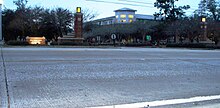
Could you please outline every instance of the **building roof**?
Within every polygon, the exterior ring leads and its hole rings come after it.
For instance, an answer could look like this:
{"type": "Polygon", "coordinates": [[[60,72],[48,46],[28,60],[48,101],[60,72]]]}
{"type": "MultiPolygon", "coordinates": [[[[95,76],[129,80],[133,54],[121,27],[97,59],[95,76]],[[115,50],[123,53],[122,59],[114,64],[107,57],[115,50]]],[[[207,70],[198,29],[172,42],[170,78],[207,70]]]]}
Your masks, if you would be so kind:
{"type": "Polygon", "coordinates": [[[134,10],[129,8],[122,8],[117,10],[116,10],[113,12],[124,11],[130,11],[134,12],[138,10],[134,10]]]}
{"type": "Polygon", "coordinates": [[[154,20],[155,17],[152,15],[147,15],[139,14],[135,14],[135,16],[137,19],[150,20],[154,20]]]}
{"type": "Polygon", "coordinates": [[[99,19],[93,20],[96,21],[100,21],[111,20],[115,18],[115,16],[110,16],[112,17],[108,17],[99,19]]]}

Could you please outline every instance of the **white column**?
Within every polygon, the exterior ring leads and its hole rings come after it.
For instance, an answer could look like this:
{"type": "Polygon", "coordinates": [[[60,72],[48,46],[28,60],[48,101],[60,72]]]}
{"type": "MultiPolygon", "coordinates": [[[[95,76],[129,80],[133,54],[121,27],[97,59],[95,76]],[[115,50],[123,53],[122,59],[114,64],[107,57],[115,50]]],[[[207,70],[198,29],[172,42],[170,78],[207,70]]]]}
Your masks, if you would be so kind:
{"type": "Polygon", "coordinates": [[[2,28],[2,8],[3,0],[0,0],[0,45],[3,44],[4,40],[3,41],[2,28]]]}

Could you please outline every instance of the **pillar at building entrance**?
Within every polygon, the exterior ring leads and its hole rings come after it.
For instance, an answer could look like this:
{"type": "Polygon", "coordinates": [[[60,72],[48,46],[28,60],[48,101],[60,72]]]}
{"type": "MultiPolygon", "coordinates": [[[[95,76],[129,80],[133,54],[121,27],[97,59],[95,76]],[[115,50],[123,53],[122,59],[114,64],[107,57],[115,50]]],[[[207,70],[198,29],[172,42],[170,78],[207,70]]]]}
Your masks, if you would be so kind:
{"type": "Polygon", "coordinates": [[[76,13],[74,15],[74,33],[71,34],[73,35],[64,35],[63,37],[59,37],[58,40],[58,44],[61,44],[66,42],[79,44],[83,43],[84,38],[83,37],[83,14],[81,12],[81,7],[77,7],[76,9],[76,13]]]}
{"type": "Polygon", "coordinates": [[[83,26],[83,14],[81,12],[81,8],[79,7],[77,7],[76,10],[74,23],[74,27],[75,37],[78,38],[82,38],[82,30],[83,32],[82,28],[83,30],[82,24],[83,26]]]}

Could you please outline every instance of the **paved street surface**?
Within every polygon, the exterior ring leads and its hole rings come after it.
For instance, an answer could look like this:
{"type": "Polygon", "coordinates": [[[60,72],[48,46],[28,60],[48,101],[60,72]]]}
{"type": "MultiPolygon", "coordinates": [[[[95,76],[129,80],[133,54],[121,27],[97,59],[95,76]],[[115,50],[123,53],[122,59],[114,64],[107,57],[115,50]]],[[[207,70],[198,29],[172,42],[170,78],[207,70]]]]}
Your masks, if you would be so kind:
{"type": "MultiPolygon", "coordinates": [[[[220,95],[220,50],[200,50],[178,49],[143,48],[81,48],[3,48],[3,54],[5,62],[7,78],[9,86],[10,106],[12,108],[78,108],[104,106],[119,104],[127,104],[139,102],[148,102],[152,101],[176,99],[196,97],[197,96],[205,96],[220,95]]],[[[0,107],[6,108],[7,104],[7,96],[4,78],[3,60],[0,57],[0,92],[1,100],[0,107]]],[[[199,106],[199,103],[191,105],[194,106],[199,106]]],[[[212,102],[204,102],[205,105],[212,102]]],[[[218,104],[220,101],[215,100],[218,104]]]]}

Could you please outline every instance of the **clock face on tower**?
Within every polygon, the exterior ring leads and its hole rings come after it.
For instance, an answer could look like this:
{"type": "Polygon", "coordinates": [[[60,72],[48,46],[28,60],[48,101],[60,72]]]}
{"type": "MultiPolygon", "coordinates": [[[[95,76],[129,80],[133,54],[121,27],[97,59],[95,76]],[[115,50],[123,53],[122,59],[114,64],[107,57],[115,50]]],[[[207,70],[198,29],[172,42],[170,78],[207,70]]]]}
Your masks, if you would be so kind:
{"type": "Polygon", "coordinates": [[[78,17],[77,21],[81,21],[83,19],[79,18],[78,17]]]}
{"type": "Polygon", "coordinates": [[[82,28],[83,14],[81,12],[81,7],[77,7],[76,12],[74,15],[74,27],[75,37],[80,38],[82,38],[82,28]]]}

